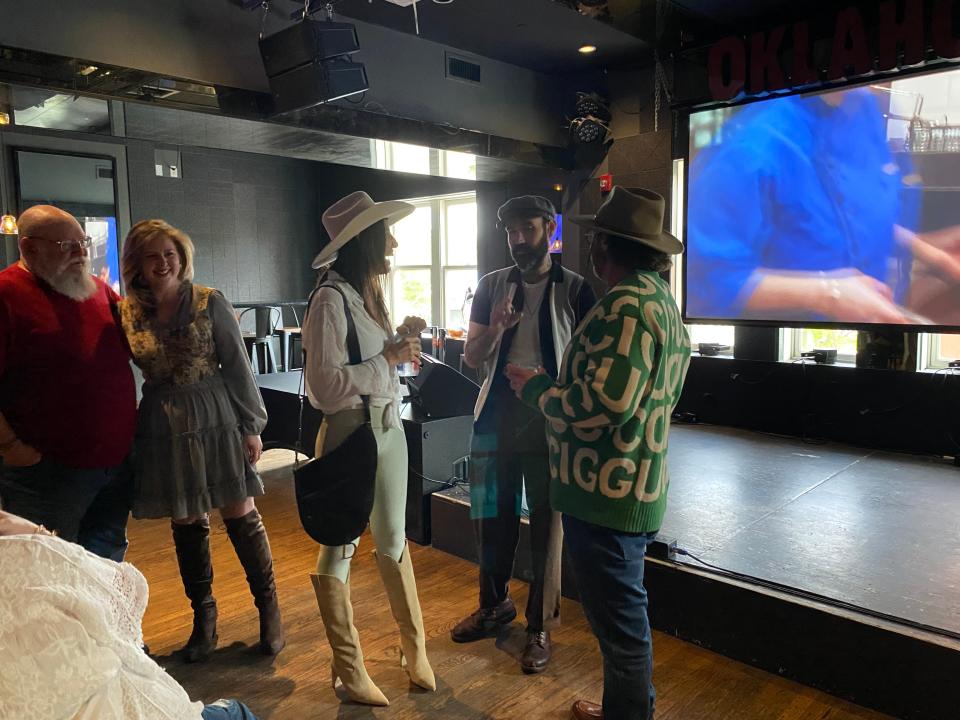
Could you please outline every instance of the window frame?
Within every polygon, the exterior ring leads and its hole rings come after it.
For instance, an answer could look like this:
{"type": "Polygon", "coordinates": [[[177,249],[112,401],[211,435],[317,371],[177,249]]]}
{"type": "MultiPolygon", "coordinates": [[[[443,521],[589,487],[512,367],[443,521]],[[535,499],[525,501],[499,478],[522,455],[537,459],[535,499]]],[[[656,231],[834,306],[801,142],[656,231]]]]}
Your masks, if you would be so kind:
{"type": "MultiPolygon", "coordinates": [[[[818,328],[812,327],[792,327],[780,328],[779,355],[781,362],[798,362],[804,360],[813,362],[813,358],[802,358],[801,353],[801,333],[806,330],[819,329],[829,332],[842,332],[847,328],[818,328]]],[[[838,352],[835,364],[839,366],[856,366],[856,350],[853,355],[838,352]]]]}
{"type": "Polygon", "coordinates": [[[949,362],[960,358],[946,358],[941,356],[941,343],[942,333],[920,333],[918,339],[918,370],[923,371],[935,372],[949,368],[949,362]]]}
{"type": "Polygon", "coordinates": [[[446,216],[446,209],[449,204],[477,203],[476,191],[406,200],[417,207],[429,207],[431,211],[431,265],[401,265],[395,262],[391,264],[391,270],[386,279],[385,288],[388,311],[392,319],[403,320],[396,317],[394,301],[394,279],[397,270],[430,270],[431,318],[425,318],[429,324],[445,328],[448,309],[446,301],[446,274],[448,270],[472,270],[478,274],[478,265],[446,264],[446,250],[448,239],[446,216]]]}

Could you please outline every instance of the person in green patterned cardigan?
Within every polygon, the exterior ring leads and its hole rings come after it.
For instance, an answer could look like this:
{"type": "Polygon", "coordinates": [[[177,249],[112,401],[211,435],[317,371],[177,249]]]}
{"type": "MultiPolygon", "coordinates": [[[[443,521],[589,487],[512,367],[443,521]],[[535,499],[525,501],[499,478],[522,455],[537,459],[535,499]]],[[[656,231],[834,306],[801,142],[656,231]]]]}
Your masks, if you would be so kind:
{"type": "Polygon", "coordinates": [[[587,229],[594,272],[611,288],[577,328],[565,352],[559,378],[515,366],[505,369],[513,389],[525,403],[546,417],[551,476],[551,505],[562,514],[567,547],[585,613],[599,642],[604,661],[603,705],[578,700],[573,706],[573,718],[648,719],[653,717],[652,647],[643,577],[645,551],[662,524],[669,483],[666,459],[670,419],[688,369],[691,343],[669,288],[659,275],[671,267],[670,255],[682,252],[681,242],[662,230],[664,198],[650,190],[615,187],[596,215],[570,218],[587,229]]]}

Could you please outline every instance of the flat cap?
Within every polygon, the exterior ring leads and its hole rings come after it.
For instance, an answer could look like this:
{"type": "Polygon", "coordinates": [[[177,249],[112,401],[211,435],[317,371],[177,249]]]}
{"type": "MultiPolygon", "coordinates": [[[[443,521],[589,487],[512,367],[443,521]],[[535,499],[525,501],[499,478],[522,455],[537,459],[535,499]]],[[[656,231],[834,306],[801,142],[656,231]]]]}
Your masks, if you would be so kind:
{"type": "Polygon", "coordinates": [[[557,216],[554,206],[547,198],[533,195],[525,195],[512,198],[502,205],[498,210],[497,215],[500,227],[506,222],[513,219],[540,217],[551,220],[557,216]]]}

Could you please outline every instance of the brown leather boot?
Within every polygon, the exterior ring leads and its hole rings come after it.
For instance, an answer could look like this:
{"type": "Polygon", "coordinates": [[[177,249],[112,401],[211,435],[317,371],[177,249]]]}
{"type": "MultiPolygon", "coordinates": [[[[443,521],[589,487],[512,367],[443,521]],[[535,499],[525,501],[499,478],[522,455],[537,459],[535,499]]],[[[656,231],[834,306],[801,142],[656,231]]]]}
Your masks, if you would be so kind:
{"type": "Polygon", "coordinates": [[[552,647],[549,632],[543,631],[528,631],[526,645],[520,659],[520,664],[523,671],[528,674],[535,674],[543,672],[546,668],[551,657],[552,647]]]}
{"type": "Polygon", "coordinates": [[[239,518],[224,519],[224,523],[239,560],[245,571],[248,584],[260,617],[260,651],[267,655],[277,655],[285,645],[284,632],[277,598],[271,551],[267,534],[260,515],[256,508],[249,513],[239,518]]]}
{"type": "Polygon", "coordinates": [[[571,715],[574,720],[603,720],[603,714],[602,706],[585,700],[576,700],[571,709],[571,715]]]}
{"type": "Polygon", "coordinates": [[[209,520],[205,519],[191,524],[171,523],[175,547],[183,586],[194,612],[193,629],[189,639],[180,652],[186,662],[200,662],[208,659],[217,646],[218,638],[216,629],[217,607],[212,591],[213,572],[209,542],[209,520]]]}
{"type": "Polygon", "coordinates": [[[491,608],[480,608],[455,626],[451,631],[451,637],[454,642],[465,643],[496,636],[501,628],[509,624],[515,619],[517,612],[513,602],[509,597],[501,603],[491,608]]]}

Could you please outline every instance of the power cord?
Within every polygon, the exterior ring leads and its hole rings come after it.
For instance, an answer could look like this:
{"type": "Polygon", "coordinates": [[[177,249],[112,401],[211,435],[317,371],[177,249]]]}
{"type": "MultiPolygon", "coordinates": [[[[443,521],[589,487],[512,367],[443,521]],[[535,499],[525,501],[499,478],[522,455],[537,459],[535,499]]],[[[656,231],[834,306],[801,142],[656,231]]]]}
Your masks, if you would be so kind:
{"type": "Polygon", "coordinates": [[[426,482],[441,486],[439,490],[451,489],[460,486],[469,485],[469,481],[463,478],[452,476],[446,480],[437,480],[426,476],[420,473],[411,466],[408,466],[408,472],[420,480],[426,482]]]}
{"type": "Polygon", "coordinates": [[[960,633],[899,617],[834,598],[829,597],[788,585],[727,569],[706,561],[689,551],[678,547],[674,550],[677,555],[685,556],[725,577],[773,590],[840,609],[865,615],[878,619],[950,638],[956,640],[960,640],[960,633]]]}

